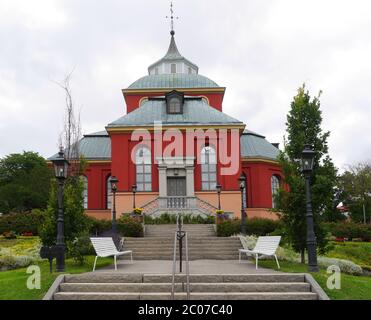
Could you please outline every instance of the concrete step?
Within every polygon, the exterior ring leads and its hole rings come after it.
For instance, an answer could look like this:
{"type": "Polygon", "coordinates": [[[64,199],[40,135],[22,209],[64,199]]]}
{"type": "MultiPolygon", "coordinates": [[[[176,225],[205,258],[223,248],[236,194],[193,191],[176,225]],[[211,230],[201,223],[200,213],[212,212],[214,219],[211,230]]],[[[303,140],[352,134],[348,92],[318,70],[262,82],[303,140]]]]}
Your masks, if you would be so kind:
{"type": "MultiPolygon", "coordinates": [[[[278,292],[237,292],[224,293],[226,292],[218,293],[198,293],[191,293],[191,300],[317,300],[319,296],[315,293],[307,292],[284,292],[286,293],[278,292]]],[[[77,292],[73,293],[69,292],[60,292],[53,295],[55,300],[171,300],[171,293],[133,293],[89,292],[85,293],[77,292]]],[[[186,293],[175,293],[175,300],[186,300],[186,293]]]]}
{"type": "MultiPolygon", "coordinates": [[[[243,292],[310,292],[310,285],[307,283],[190,283],[190,290],[192,292],[243,292]]],[[[63,283],[60,287],[60,292],[95,292],[128,293],[133,293],[138,292],[142,293],[155,292],[171,292],[172,284],[170,283],[63,283]]],[[[175,292],[184,292],[186,287],[185,283],[177,283],[175,286],[175,292]]]]}
{"type": "MultiPolygon", "coordinates": [[[[234,238],[228,237],[229,238],[215,237],[194,237],[189,239],[189,243],[194,242],[203,243],[201,242],[207,243],[228,242],[237,243],[241,243],[241,242],[238,238],[234,238]]],[[[164,243],[168,242],[173,243],[174,239],[174,235],[171,236],[173,237],[155,237],[133,238],[124,238],[124,242],[126,243],[133,242],[153,242],[164,243]]]]}
{"type": "MultiPolygon", "coordinates": [[[[291,274],[283,273],[281,274],[278,273],[274,274],[222,274],[224,275],[216,274],[190,274],[190,283],[242,283],[284,283],[288,282],[301,283],[305,282],[304,274],[291,274]]],[[[119,273],[97,272],[93,272],[89,273],[72,275],[65,275],[65,283],[172,283],[172,274],[135,274],[137,273],[129,274],[119,273]]],[[[186,282],[186,274],[177,274],[175,277],[175,282],[186,282]]]]}
{"type": "MultiPolygon", "coordinates": [[[[215,250],[213,251],[222,250],[227,250],[231,249],[242,248],[242,246],[237,244],[217,244],[213,246],[206,244],[189,244],[188,246],[190,250],[198,249],[205,250],[215,250]]],[[[161,248],[161,250],[171,250],[175,249],[173,244],[169,245],[147,244],[129,244],[125,245],[124,244],[124,248],[135,248],[139,250],[146,249],[148,250],[153,249],[161,248]]],[[[183,243],[183,248],[185,248],[185,243],[183,243]]],[[[177,245],[177,249],[179,247],[178,243],[177,245]]]]}
{"type": "MultiPolygon", "coordinates": [[[[177,229],[177,225],[173,224],[151,224],[147,224],[145,225],[148,230],[175,230],[177,229]]],[[[185,230],[193,230],[197,229],[208,230],[214,230],[214,225],[210,224],[183,224],[182,229],[185,230]]]]}
{"type": "MultiPolygon", "coordinates": [[[[148,253],[152,252],[161,253],[173,253],[174,248],[172,247],[161,247],[161,248],[153,246],[144,247],[130,246],[126,246],[125,245],[124,250],[131,250],[135,253],[144,253],[148,252],[148,253]]],[[[234,246],[229,247],[225,246],[227,247],[221,247],[209,249],[208,247],[190,247],[189,249],[189,253],[194,253],[201,252],[205,253],[206,252],[204,251],[218,253],[216,252],[231,253],[238,253],[238,249],[242,247],[234,246]]],[[[185,252],[185,246],[183,246],[183,252],[185,252]]],[[[178,246],[177,248],[177,252],[179,250],[178,246]]]]}
{"type": "MultiPolygon", "coordinates": [[[[238,249],[234,250],[229,249],[229,248],[224,250],[218,249],[220,250],[213,250],[215,249],[205,251],[205,250],[192,248],[188,250],[188,255],[200,255],[205,254],[203,255],[216,254],[237,255],[238,257],[238,249]]],[[[144,255],[148,254],[152,255],[154,254],[165,255],[169,255],[169,254],[173,255],[174,253],[173,249],[172,248],[167,250],[163,249],[159,253],[155,252],[155,253],[145,249],[137,250],[139,249],[133,250],[133,255],[144,255]]],[[[184,247],[182,252],[184,256],[186,254],[184,247]]],[[[180,254],[178,248],[176,254],[180,254]]],[[[131,250],[132,248],[125,248],[131,250]]]]}
{"type": "MultiPolygon", "coordinates": [[[[230,255],[196,255],[198,256],[193,255],[189,257],[189,261],[204,260],[213,260],[234,261],[238,260],[238,256],[230,255]]],[[[173,255],[161,256],[156,255],[148,256],[137,256],[133,255],[133,259],[137,261],[145,261],[154,260],[165,261],[169,261],[173,259],[173,255]]],[[[127,258],[121,258],[118,260],[125,261],[130,261],[130,258],[126,257],[127,258]]],[[[179,256],[177,256],[177,260],[179,260],[179,256]]],[[[183,256],[184,262],[185,260],[185,256],[183,256]]],[[[242,259],[245,260],[247,259],[242,259]]]]}

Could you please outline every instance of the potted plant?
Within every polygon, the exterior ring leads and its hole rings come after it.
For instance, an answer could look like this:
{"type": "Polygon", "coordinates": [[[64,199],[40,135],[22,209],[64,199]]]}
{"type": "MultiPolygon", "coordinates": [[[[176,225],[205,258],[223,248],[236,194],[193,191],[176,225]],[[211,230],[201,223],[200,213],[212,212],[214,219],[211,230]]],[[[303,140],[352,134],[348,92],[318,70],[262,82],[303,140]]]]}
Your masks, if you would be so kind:
{"type": "Polygon", "coordinates": [[[225,220],[225,218],[224,211],[222,210],[216,210],[216,224],[219,224],[225,220]]]}
{"type": "Polygon", "coordinates": [[[133,211],[133,218],[140,223],[143,223],[143,209],[141,208],[135,208],[133,211]]]}

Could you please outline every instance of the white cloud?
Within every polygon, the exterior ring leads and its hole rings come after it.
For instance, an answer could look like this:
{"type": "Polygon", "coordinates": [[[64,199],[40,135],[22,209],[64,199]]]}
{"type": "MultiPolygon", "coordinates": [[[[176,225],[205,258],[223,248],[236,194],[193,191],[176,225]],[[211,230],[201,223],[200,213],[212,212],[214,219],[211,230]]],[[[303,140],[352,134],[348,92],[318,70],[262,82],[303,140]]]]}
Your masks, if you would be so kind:
{"type": "MultiPolygon", "coordinates": [[[[226,2],[222,0],[176,0],[175,4],[176,14],[181,17],[176,23],[176,40],[181,53],[200,66],[200,73],[227,87],[224,105],[225,112],[245,122],[249,129],[265,135],[271,142],[281,142],[285,131],[286,115],[298,87],[304,82],[314,96],[322,89],[323,128],[332,132],[329,142],[331,155],[338,166],[371,158],[371,137],[368,133],[371,115],[369,87],[371,80],[371,22],[369,18],[371,3],[366,0],[310,0],[258,0],[226,2]]],[[[0,54],[0,156],[25,149],[35,150],[46,156],[54,153],[63,117],[63,92],[49,80],[60,80],[75,67],[72,83],[73,92],[77,105],[82,107],[81,115],[84,133],[102,130],[106,124],[125,114],[125,106],[121,90],[146,74],[148,65],[165,55],[169,41],[168,21],[164,20],[168,12],[169,1],[73,0],[1,0],[0,23],[0,40],[2,47],[0,54]],[[8,135],[13,139],[4,139],[8,135]]]]}
{"type": "Polygon", "coordinates": [[[61,26],[67,23],[68,18],[63,9],[63,1],[57,0],[34,0],[30,1],[24,0],[2,0],[0,14],[0,25],[17,25],[26,27],[26,28],[34,30],[47,29],[61,26]]]}

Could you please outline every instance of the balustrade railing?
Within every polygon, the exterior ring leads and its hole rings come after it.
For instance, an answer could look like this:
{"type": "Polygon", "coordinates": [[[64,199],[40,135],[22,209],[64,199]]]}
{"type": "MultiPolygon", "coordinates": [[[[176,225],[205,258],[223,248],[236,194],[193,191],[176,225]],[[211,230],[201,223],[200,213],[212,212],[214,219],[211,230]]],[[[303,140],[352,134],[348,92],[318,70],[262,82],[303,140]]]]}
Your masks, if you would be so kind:
{"type": "Polygon", "coordinates": [[[167,197],[167,209],[188,209],[190,208],[188,198],[186,197],[167,197]]]}

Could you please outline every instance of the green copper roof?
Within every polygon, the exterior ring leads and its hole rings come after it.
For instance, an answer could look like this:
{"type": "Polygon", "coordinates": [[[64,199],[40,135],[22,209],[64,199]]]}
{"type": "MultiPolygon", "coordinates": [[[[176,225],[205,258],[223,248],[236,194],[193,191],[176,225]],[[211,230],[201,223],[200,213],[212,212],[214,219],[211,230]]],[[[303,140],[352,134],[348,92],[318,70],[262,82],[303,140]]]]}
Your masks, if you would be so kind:
{"type": "Polygon", "coordinates": [[[161,121],[165,125],[196,125],[203,124],[210,125],[237,124],[243,124],[242,122],[231,117],[226,114],[215,109],[202,100],[188,100],[186,99],[184,103],[183,114],[167,114],[166,109],[166,104],[165,100],[150,100],[146,102],[139,108],[108,125],[108,127],[135,126],[153,125],[155,121],[161,121]]]}
{"type": "Polygon", "coordinates": [[[189,64],[198,71],[198,66],[193,63],[181,55],[178,49],[175,41],[174,34],[172,34],[170,43],[169,48],[166,54],[163,58],[149,66],[149,70],[157,65],[158,65],[164,62],[175,61],[183,61],[189,64]]]}
{"type": "MultiPolygon", "coordinates": [[[[94,134],[85,135],[79,142],[79,154],[83,156],[88,160],[111,160],[111,141],[109,136],[105,130],[101,132],[93,133],[94,134]]],[[[55,155],[48,159],[49,160],[53,159],[57,155],[55,155]]]]}
{"type": "Polygon", "coordinates": [[[279,150],[266,140],[264,136],[258,134],[248,130],[245,130],[241,138],[241,153],[242,157],[261,158],[272,160],[276,160],[279,154],[279,150]]]}
{"type": "MultiPolygon", "coordinates": [[[[267,141],[264,136],[260,135],[246,129],[244,133],[241,137],[241,157],[260,158],[271,160],[276,160],[276,159],[280,151],[267,141]]],[[[84,137],[80,142],[79,151],[87,160],[111,160],[111,141],[106,131],[96,133],[85,135],[84,137]]]]}
{"type": "Polygon", "coordinates": [[[212,88],[219,87],[215,82],[204,76],[196,74],[184,74],[179,73],[175,74],[168,74],[152,75],[146,76],[138,80],[131,85],[130,85],[128,89],[147,89],[170,88],[212,88]]]}

